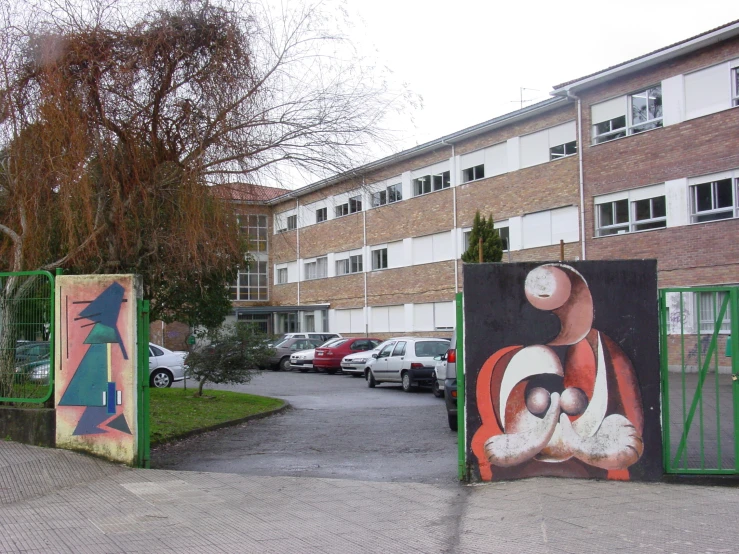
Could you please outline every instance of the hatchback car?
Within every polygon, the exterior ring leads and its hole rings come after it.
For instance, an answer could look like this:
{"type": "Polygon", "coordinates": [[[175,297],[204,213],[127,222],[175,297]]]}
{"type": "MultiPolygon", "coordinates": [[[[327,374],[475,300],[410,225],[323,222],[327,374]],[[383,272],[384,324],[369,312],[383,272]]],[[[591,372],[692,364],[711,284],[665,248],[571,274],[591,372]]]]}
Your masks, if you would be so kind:
{"type": "Polygon", "coordinates": [[[188,353],[183,351],[172,351],[161,346],[149,342],[149,358],[150,386],[158,388],[166,388],[171,386],[173,382],[184,380],[186,367],[184,360],[188,353]]]}
{"type": "Polygon", "coordinates": [[[374,349],[382,340],[375,338],[347,338],[343,340],[324,347],[316,348],[314,360],[313,364],[315,368],[333,374],[342,369],[341,364],[343,358],[350,353],[363,352],[374,349]]]}
{"type": "Polygon", "coordinates": [[[290,356],[294,353],[315,348],[326,342],[318,338],[290,338],[282,341],[272,346],[274,353],[267,360],[267,365],[274,370],[280,370],[287,371],[291,369],[291,363],[290,356]]]}
{"type": "MultiPolygon", "coordinates": [[[[315,354],[315,348],[296,352],[290,355],[290,359],[291,369],[295,370],[296,369],[304,373],[312,369],[314,369],[313,362],[315,354]]],[[[333,338],[322,344],[321,347],[325,347],[343,340],[342,338],[333,338]]]]}
{"type": "Polygon", "coordinates": [[[350,374],[356,376],[366,376],[366,373],[368,366],[375,362],[375,358],[371,355],[377,353],[390,341],[384,341],[376,346],[374,349],[350,354],[344,357],[341,362],[341,368],[343,373],[350,374]]]}
{"type": "Polygon", "coordinates": [[[319,332],[304,332],[300,333],[287,333],[268,343],[269,346],[276,346],[280,343],[292,338],[305,338],[318,339],[322,342],[324,342],[334,338],[339,338],[343,337],[339,333],[319,332]]]}
{"type": "Polygon", "coordinates": [[[448,352],[450,340],[430,337],[404,337],[388,343],[379,353],[372,355],[377,357],[367,372],[367,382],[369,387],[373,388],[378,384],[384,382],[401,383],[404,391],[411,392],[419,386],[430,386],[434,378],[435,362],[434,358],[448,352]]]}

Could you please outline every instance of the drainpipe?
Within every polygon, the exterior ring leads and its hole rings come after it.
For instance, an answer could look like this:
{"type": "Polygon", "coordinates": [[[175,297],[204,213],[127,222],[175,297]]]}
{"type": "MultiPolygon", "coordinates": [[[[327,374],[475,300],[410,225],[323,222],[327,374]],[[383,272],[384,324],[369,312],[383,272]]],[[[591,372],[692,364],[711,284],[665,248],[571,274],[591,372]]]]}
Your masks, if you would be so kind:
{"type": "MultiPolygon", "coordinates": [[[[365,330],[365,337],[369,337],[368,326],[368,303],[367,280],[367,273],[366,269],[363,271],[364,283],[364,308],[365,330]]],[[[366,210],[363,209],[363,253],[366,252],[367,246],[366,214],[366,210]]],[[[364,187],[364,177],[363,179],[363,189],[364,187]]],[[[371,259],[366,261],[371,263],[371,259]]],[[[362,265],[366,268],[368,265],[362,265]]]]}
{"type": "MultiPolygon", "coordinates": [[[[297,305],[300,306],[300,290],[301,278],[300,257],[300,237],[299,210],[299,198],[296,198],[296,246],[298,279],[297,284],[297,305]]],[[[298,331],[300,331],[300,318],[298,318],[298,331]]],[[[295,315],[299,315],[300,311],[295,315]]]]}
{"type": "Polygon", "coordinates": [[[456,160],[455,155],[455,147],[453,143],[447,143],[442,139],[441,144],[451,146],[452,152],[451,174],[453,177],[454,186],[452,187],[453,199],[453,224],[454,238],[453,242],[454,262],[454,280],[455,294],[459,292],[458,261],[459,255],[458,248],[457,215],[457,195],[456,191],[457,185],[456,160]]]}
{"type": "Polygon", "coordinates": [[[584,202],[584,182],[583,159],[582,124],[581,99],[567,90],[566,93],[568,99],[577,100],[577,117],[578,139],[578,153],[579,175],[580,214],[581,253],[581,259],[586,260],[585,225],[584,202]]]}

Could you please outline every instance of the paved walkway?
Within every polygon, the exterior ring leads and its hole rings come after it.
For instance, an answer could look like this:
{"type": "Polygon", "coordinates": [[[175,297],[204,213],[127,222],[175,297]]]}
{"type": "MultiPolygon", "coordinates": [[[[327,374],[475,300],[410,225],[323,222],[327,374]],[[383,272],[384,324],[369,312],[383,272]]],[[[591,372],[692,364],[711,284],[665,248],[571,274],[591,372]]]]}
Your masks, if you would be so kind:
{"type": "Polygon", "coordinates": [[[664,552],[668,553],[737,552],[739,544],[736,516],[739,512],[739,488],[540,479],[472,486],[452,484],[392,483],[301,477],[270,477],[157,470],[134,470],[73,453],[0,441],[0,552],[116,553],[121,552],[388,553],[535,553],[664,552]]]}

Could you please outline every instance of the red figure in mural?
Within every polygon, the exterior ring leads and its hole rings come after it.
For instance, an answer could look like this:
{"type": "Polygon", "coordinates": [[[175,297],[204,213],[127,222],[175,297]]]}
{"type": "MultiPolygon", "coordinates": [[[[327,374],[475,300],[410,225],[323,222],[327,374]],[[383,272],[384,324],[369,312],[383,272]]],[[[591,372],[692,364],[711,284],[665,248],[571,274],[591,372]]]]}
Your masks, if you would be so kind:
{"type": "Polygon", "coordinates": [[[554,313],[562,323],[559,334],[546,345],[512,346],[501,349],[486,360],[479,374],[476,388],[478,409],[483,423],[472,439],[472,450],[477,458],[482,479],[490,481],[496,468],[514,468],[518,476],[542,474],[542,463],[558,465],[545,473],[572,476],[606,475],[609,479],[629,479],[628,468],[641,457],[643,450],[643,415],[641,398],[635,373],[631,362],[615,342],[592,327],[594,315],[592,295],[583,276],[571,267],[561,264],[548,264],[533,269],[525,279],[525,295],[530,304],[537,309],[554,313]],[[553,347],[567,346],[564,365],[553,347]]]}

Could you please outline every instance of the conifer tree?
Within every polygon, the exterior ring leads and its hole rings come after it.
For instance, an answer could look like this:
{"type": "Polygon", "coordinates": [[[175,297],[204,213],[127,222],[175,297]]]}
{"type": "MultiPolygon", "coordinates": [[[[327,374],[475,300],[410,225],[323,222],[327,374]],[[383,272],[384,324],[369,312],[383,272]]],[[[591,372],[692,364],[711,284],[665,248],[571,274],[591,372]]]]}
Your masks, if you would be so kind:
{"type": "Polygon", "coordinates": [[[477,211],[474,219],[469,241],[468,249],[462,255],[462,261],[466,263],[479,263],[479,240],[482,236],[483,262],[500,262],[503,254],[502,241],[497,230],[494,227],[494,220],[492,214],[487,219],[481,216],[479,211],[477,211]]]}

